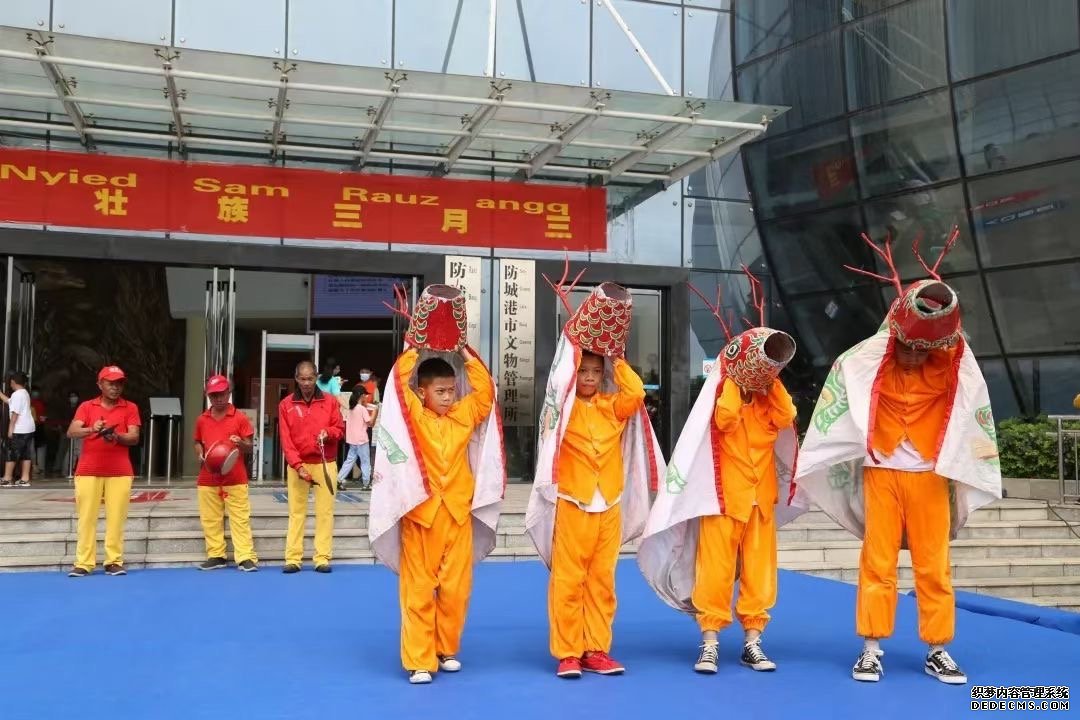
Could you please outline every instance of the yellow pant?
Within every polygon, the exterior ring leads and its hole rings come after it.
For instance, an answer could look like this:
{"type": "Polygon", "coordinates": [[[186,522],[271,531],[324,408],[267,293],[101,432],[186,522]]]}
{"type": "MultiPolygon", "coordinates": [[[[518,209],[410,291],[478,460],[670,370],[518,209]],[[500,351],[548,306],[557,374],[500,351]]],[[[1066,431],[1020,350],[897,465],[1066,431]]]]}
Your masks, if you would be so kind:
{"type": "Polygon", "coordinates": [[[616,611],[615,570],[621,544],[621,505],[616,505],[601,513],[588,513],[573,503],[560,498],[557,505],[548,600],[550,631],[549,650],[556,659],[579,658],[587,651],[610,652],[612,641],[612,625],[616,611]]]}
{"type": "Polygon", "coordinates": [[[227,550],[224,529],[224,520],[227,512],[233,545],[235,562],[240,563],[246,560],[258,561],[253,543],[250,522],[250,511],[249,488],[246,484],[219,487],[199,486],[198,491],[199,512],[204,534],[207,558],[227,558],[227,550]]]}
{"type": "Polygon", "coordinates": [[[77,545],[75,566],[92,572],[95,567],[97,554],[96,528],[100,507],[104,499],[106,524],[105,535],[105,565],[117,564],[123,566],[124,535],[133,478],[129,476],[124,477],[76,476],[74,480],[77,517],[77,545]]]}
{"type": "Polygon", "coordinates": [[[700,521],[698,546],[695,564],[695,582],[691,599],[694,607],[698,610],[697,621],[701,631],[720,631],[732,622],[732,602],[737,564],[740,554],[742,559],[739,577],[739,594],[734,613],[745,630],[763,631],[770,619],[768,612],[777,602],[777,543],[774,519],[766,520],[758,507],[754,506],[746,524],[725,515],[701,517],[700,521]]]}
{"type": "Polygon", "coordinates": [[[905,533],[911,554],[918,611],[919,637],[928,644],[946,644],[953,639],[955,620],[955,600],[952,585],[949,547],[951,514],[948,480],[932,472],[909,472],[867,467],[864,472],[864,499],[866,526],[861,554],[856,613],[857,633],[864,638],[887,638],[893,633],[897,598],[897,565],[899,552],[905,533]]]}
{"type": "Polygon", "coordinates": [[[459,651],[472,585],[472,525],[470,520],[459,526],[444,504],[440,505],[429,529],[406,517],[401,520],[401,555],[399,589],[402,622],[401,635],[401,661],[404,669],[434,672],[438,669],[438,656],[453,656],[459,651]]]}
{"type": "MultiPolygon", "coordinates": [[[[315,529],[313,562],[317,566],[329,563],[332,556],[332,550],[334,515],[334,497],[326,487],[322,462],[304,465],[314,481],[311,485],[299,477],[295,470],[289,468],[287,474],[289,516],[286,542],[285,563],[300,565],[303,559],[304,528],[306,519],[309,495],[313,490],[315,502],[315,529]]],[[[336,482],[336,462],[326,462],[330,482],[336,482]]]]}

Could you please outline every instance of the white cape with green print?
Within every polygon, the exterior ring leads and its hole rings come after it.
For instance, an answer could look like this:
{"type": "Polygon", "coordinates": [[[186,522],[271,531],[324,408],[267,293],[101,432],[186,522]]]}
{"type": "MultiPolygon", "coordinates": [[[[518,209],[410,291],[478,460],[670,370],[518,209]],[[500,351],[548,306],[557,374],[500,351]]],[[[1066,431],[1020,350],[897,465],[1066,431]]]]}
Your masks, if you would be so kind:
{"type": "MultiPolygon", "coordinates": [[[[863,473],[872,389],[889,341],[889,332],[883,327],[877,334],[848,350],[836,360],[821,392],[800,451],[795,503],[808,508],[814,505],[859,538],[863,538],[865,527],[863,473]]],[[[934,472],[951,480],[952,512],[951,535],[954,539],[973,511],[1001,497],[1001,478],[996,436],[987,386],[970,348],[965,345],[959,368],[958,388],[934,472]]]]}
{"type": "MultiPolygon", "coordinates": [[[[400,520],[429,497],[398,394],[396,363],[390,374],[373,439],[376,449],[368,524],[368,536],[376,558],[396,573],[400,569],[400,520]]],[[[473,432],[468,451],[469,462],[474,474],[475,486],[472,508],[473,560],[478,563],[495,548],[496,532],[505,486],[505,463],[501,433],[498,421],[498,394],[492,379],[495,401],[489,415],[473,432]]],[[[430,357],[439,357],[450,363],[456,371],[459,398],[471,392],[461,355],[422,350],[417,364],[430,357]]],[[[406,387],[403,392],[414,392],[413,387],[406,387]]],[[[411,381],[415,386],[416,370],[411,381]]]]}

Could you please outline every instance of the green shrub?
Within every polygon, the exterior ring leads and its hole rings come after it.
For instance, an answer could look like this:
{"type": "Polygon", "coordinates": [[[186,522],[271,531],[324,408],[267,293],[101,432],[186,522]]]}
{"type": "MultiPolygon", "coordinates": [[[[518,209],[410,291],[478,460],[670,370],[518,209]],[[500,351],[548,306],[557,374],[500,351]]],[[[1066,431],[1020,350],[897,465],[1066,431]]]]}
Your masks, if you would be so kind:
{"type": "MultiPolygon", "coordinates": [[[[1012,418],[999,422],[997,431],[1002,475],[1006,477],[1019,478],[1052,479],[1059,477],[1057,423],[1044,416],[1033,418],[1012,418]]],[[[1066,438],[1065,453],[1065,477],[1073,477],[1075,471],[1073,462],[1072,440],[1066,438]]],[[[1079,429],[1076,422],[1064,424],[1066,428],[1079,429]]]]}

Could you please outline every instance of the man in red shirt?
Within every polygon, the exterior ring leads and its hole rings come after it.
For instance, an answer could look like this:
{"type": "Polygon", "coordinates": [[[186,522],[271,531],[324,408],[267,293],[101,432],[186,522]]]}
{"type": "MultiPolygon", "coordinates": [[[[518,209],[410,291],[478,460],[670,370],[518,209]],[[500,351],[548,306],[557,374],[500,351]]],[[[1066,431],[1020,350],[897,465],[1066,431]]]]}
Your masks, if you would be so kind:
{"type": "Polygon", "coordinates": [[[335,502],[332,490],[337,474],[336,458],[339,444],[344,434],[340,405],[335,397],[322,393],[316,385],[316,368],[309,360],[297,364],[295,375],[297,391],[280,402],[278,412],[280,437],[287,465],[287,478],[289,517],[283,573],[300,572],[303,556],[304,526],[307,513],[308,498],[313,489],[315,495],[315,531],[313,560],[317,572],[330,573],[335,502]]]}
{"type": "Polygon", "coordinates": [[[253,428],[246,415],[238,411],[229,400],[231,387],[229,380],[224,375],[216,375],[208,379],[205,389],[211,406],[196,421],[194,432],[194,445],[196,454],[202,464],[197,482],[199,508],[208,559],[199,566],[199,570],[214,570],[228,567],[223,521],[227,509],[235,559],[239,569],[246,572],[257,571],[257,556],[254,548],[250,523],[250,505],[246,464],[243,457],[251,453],[252,447],[253,428]],[[211,448],[219,444],[241,453],[227,473],[219,474],[207,466],[206,457],[211,448]]]}
{"type": "Polygon", "coordinates": [[[68,438],[84,440],[74,479],[77,516],[77,539],[76,562],[68,577],[84,577],[91,574],[96,565],[96,526],[100,507],[104,499],[106,519],[105,544],[105,573],[114,576],[127,574],[123,567],[124,529],[128,511],[133,474],[129,448],[139,443],[141,422],[137,406],[123,398],[125,373],[118,366],[107,366],[99,372],[97,383],[102,395],[79,405],[67,432],[68,438]]]}

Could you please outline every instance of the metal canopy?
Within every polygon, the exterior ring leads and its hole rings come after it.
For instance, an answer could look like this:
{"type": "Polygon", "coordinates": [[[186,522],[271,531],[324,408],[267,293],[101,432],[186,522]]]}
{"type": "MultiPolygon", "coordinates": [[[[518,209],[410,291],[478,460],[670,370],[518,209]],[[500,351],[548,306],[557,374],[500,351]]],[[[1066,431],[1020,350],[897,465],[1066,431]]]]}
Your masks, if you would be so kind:
{"type": "Polygon", "coordinates": [[[211,150],[267,161],[312,160],[357,168],[402,163],[433,175],[487,173],[497,179],[540,180],[548,182],[604,184],[624,198],[645,188],[664,189],[758,136],[786,108],[505,80],[301,62],[165,47],[0,27],[0,142],[25,143],[25,137],[72,140],[97,151],[107,151],[110,144],[137,144],[180,154],[211,150]]]}

